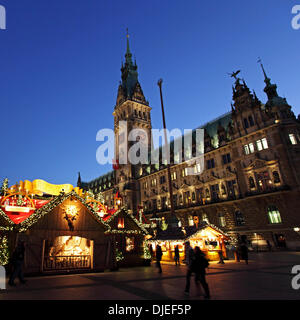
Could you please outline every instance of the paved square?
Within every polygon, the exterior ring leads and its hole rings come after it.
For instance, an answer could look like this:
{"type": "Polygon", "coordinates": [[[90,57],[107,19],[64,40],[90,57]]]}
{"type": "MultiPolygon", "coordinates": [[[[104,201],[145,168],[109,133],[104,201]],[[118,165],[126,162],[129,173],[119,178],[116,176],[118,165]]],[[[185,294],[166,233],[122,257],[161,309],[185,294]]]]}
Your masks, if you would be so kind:
{"type": "MultiPolygon", "coordinates": [[[[159,274],[154,264],[150,267],[139,267],[128,269],[122,269],[116,272],[93,273],[85,274],[35,277],[27,278],[28,282],[23,286],[16,280],[17,287],[7,286],[7,290],[0,290],[0,300],[30,300],[34,299],[45,300],[62,299],[75,300],[148,300],[160,299],[173,300],[188,300],[203,299],[202,291],[198,293],[192,279],[190,297],[184,296],[186,266],[176,267],[167,263],[163,265],[163,273],[159,274]]],[[[207,279],[213,300],[235,299],[248,300],[273,300],[300,299],[300,290],[294,290],[291,285],[292,275],[291,270],[294,265],[300,265],[300,252],[268,252],[266,253],[249,253],[250,262],[248,266],[243,262],[225,261],[225,265],[211,263],[207,273],[207,279]]]]}

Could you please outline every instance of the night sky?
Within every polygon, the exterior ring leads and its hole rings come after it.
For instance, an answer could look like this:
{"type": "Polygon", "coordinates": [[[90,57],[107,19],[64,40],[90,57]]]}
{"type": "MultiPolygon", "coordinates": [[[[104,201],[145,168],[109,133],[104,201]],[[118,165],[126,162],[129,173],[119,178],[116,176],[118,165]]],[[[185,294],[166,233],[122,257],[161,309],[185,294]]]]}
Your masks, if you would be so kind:
{"type": "Polygon", "coordinates": [[[286,97],[296,116],[300,113],[299,94],[299,74],[300,30],[294,30],[291,25],[292,16],[291,9],[300,1],[275,0],[229,1],[171,0],[148,0],[0,0],[7,10],[7,30],[0,30],[0,56],[1,74],[0,81],[1,137],[0,181],[7,176],[13,185],[20,180],[42,179],[55,184],[67,183],[76,184],[78,170],[85,182],[111,170],[111,165],[101,166],[96,162],[96,151],[101,142],[96,142],[96,133],[103,128],[113,128],[113,109],[116,101],[118,84],[121,78],[120,68],[126,49],[126,27],[129,29],[131,51],[137,62],[140,82],[146,98],[152,108],[152,124],[154,128],[162,128],[159,92],[156,80],[163,78],[163,92],[168,128],[192,129],[229,111],[232,98],[232,88],[233,80],[227,73],[241,69],[241,74],[250,89],[254,89],[262,102],[266,103],[263,76],[257,61],[261,57],[268,75],[277,84],[279,95],[286,97]]]}

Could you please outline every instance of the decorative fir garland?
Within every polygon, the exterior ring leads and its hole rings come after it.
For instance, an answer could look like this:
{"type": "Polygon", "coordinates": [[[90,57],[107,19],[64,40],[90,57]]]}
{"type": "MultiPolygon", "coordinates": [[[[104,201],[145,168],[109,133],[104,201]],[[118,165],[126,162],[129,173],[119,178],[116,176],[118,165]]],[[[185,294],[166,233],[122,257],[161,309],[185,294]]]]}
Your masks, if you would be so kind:
{"type": "MultiPolygon", "coordinates": [[[[127,211],[124,206],[121,208],[116,212],[109,217],[109,218],[104,222],[108,224],[114,219],[122,212],[124,212],[136,223],[139,228],[143,231],[144,235],[147,235],[148,233],[148,232],[145,228],[143,224],[139,222],[136,218],[127,211]]],[[[131,233],[128,231],[134,231],[132,230],[125,231],[117,230],[113,230],[113,233],[131,233]]]]}
{"type": "Polygon", "coordinates": [[[8,240],[6,236],[2,236],[4,237],[0,237],[0,265],[3,266],[7,264],[8,264],[9,260],[9,255],[8,240]]]}
{"type": "Polygon", "coordinates": [[[88,210],[93,214],[96,219],[108,229],[108,231],[111,229],[109,225],[100,218],[98,214],[94,211],[94,209],[90,207],[84,199],[78,195],[75,191],[70,191],[72,192],[68,193],[61,192],[59,196],[58,196],[38,210],[25,220],[19,225],[19,232],[25,232],[34,224],[41,218],[48,213],[58,206],[66,200],[71,197],[73,197],[80,201],[86,208],[88,210]]]}

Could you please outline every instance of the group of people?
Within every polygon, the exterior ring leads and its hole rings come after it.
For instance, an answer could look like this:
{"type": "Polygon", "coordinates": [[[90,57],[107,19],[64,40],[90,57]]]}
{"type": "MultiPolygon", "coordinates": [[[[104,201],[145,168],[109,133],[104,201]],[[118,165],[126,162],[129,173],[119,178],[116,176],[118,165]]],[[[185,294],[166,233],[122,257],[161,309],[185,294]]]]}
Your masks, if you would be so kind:
{"type": "MultiPolygon", "coordinates": [[[[205,277],[206,273],[206,269],[209,265],[209,263],[205,256],[205,254],[201,251],[199,247],[192,248],[189,242],[186,242],[185,246],[186,250],[186,256],[185,261],[188,267],[186,278],[186,285],[184,293],[187,295],[189,294],[190,286],[190,281],[192,274],[195,274],[195,283],[198,288],[200,282],[205,292],[205,298],[208,299],[210,298],[210,294],[208,285],[205,277]]],[[[156,247],[156,264],[159,271],[157,272],[162,273],[161,263],[162,255],[162,250],[159,244],[156,247]]],[[[175,256],[174,254],[175,266],[180,265],[179,250],[178,245],[175,248],[175,256]]]]}
{"type": "MultiPolygon", "coordinates": [[[[210,265],[204,254],[199,247],[192,248],[188,240],[185,244],[185,262],[187,266],[186,285],[184,293],[187,295],[189,294],[190,286],[190,281],[192,274],[195,274],[195,284],[199,289],[199,282],[203,288],[205,293],[204,297],[209,300],[210,296],[210,293],[208,285],[206,281],[206,269],[210,265]]],[[[245,239],[241,239],[238,244],[237,248],[233,249],[235,250],[236,261],[244,260],[247,265],[248,263],[248,248],[247,243],[245,239]]],[[[163,255],[162,250],[160,245],[156,245],[156,264],[160,274],[162,273],[161,260],[163,255]]],[[[174,256],[175,266],[180,266],[180,261],[179,248],[177,244],[174,251],[174,256]]],[[[219,263],[224,264],[222,252],[219,252],[219,263]]]]}

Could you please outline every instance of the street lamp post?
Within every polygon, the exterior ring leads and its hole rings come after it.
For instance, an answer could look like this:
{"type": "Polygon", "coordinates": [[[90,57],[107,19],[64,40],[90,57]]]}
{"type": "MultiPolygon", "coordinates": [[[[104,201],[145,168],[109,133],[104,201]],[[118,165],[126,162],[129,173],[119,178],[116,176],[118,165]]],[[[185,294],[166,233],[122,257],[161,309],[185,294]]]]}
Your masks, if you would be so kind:
{"type": "MultiPolygon", "coordinates": [[[[158,81],[158,85],[160,90],[160,94],[162,113],[163,122],[164,134],[165,142],[167,153],[167,155],[169,155],[169,151],[167,137],[166,126],[164,109],[162,91],[162,79],[159,79],[158,81]]],[[[167,163],[167,172],[168,178],[169,192],[171,208],[171,215],[175,214],[174,213],[173,193],[172,186],[171,176],[170,165],[169,160],[167,163]]],[[[171,157],[167,157],[168,160],[171,157]]]]}

